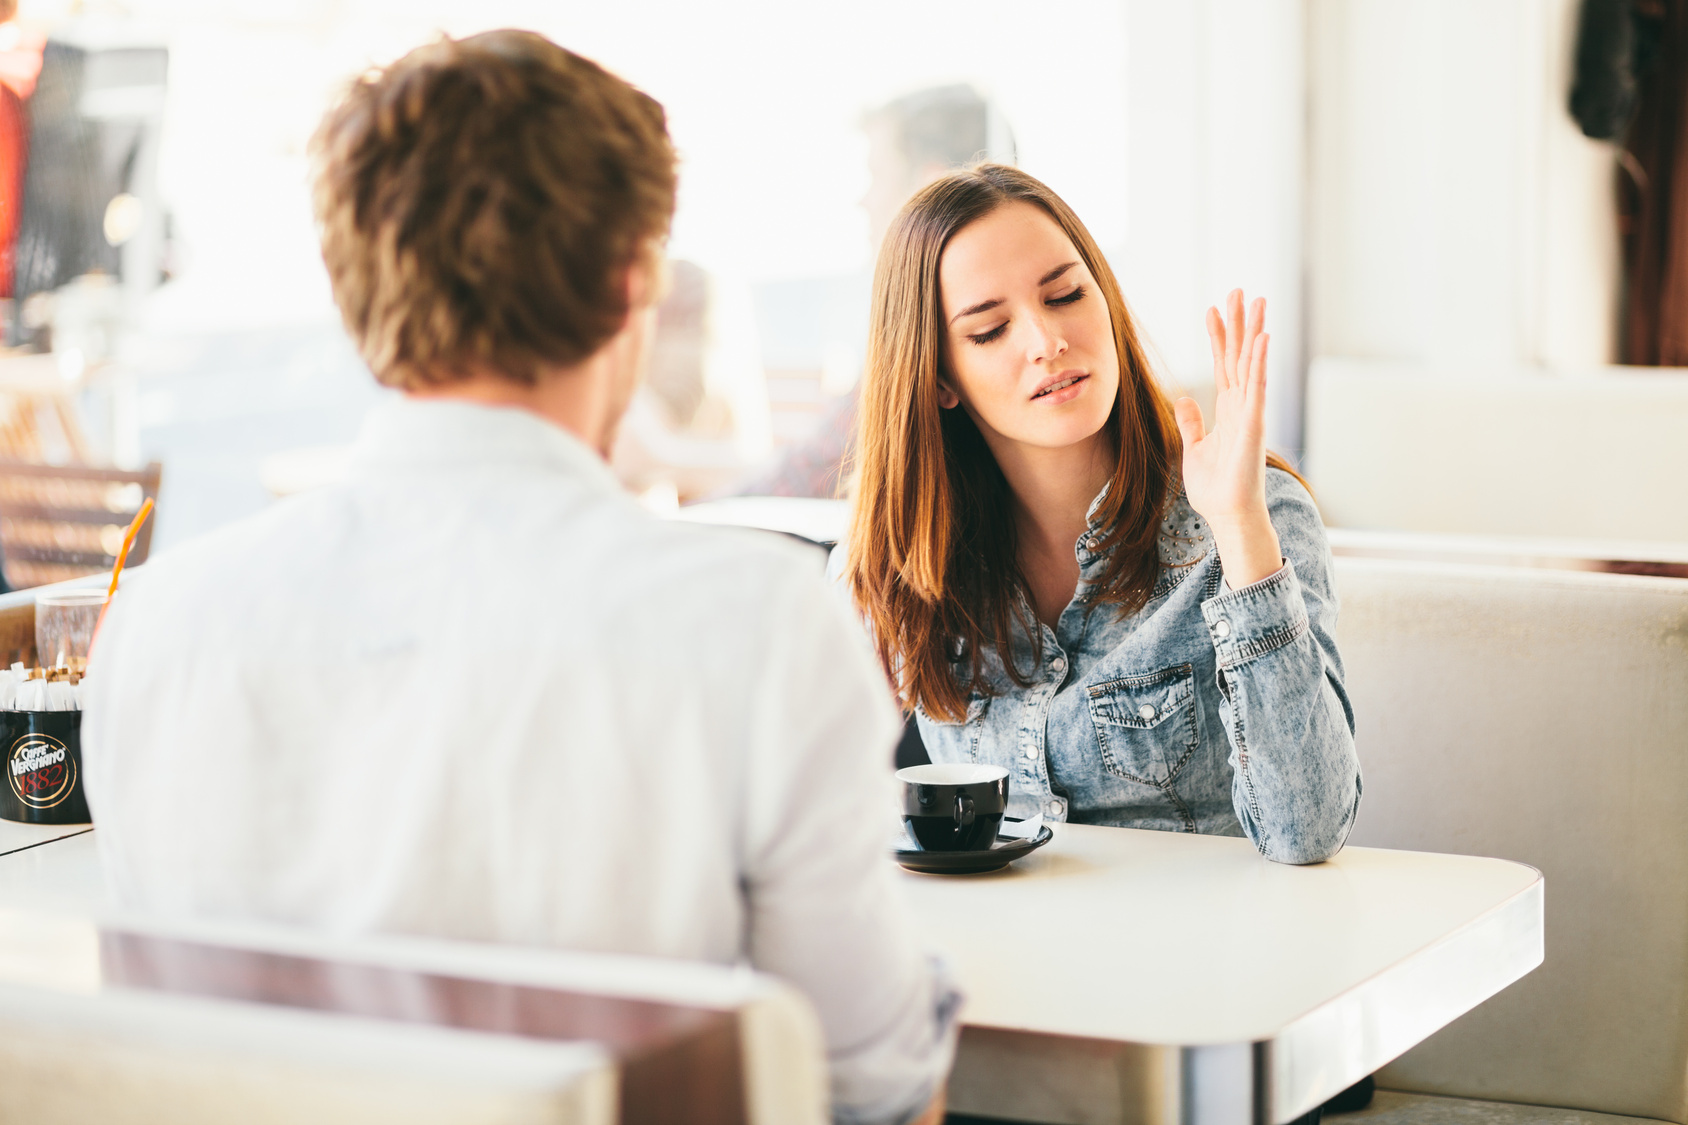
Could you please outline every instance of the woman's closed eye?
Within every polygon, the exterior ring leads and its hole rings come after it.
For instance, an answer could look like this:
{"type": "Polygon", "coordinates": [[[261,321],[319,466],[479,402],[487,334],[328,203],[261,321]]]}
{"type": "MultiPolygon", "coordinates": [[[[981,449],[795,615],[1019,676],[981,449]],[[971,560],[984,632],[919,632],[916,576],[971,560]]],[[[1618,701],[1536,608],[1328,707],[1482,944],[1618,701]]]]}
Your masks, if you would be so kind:
{"type": "MultiPolygon", "coordinates": [[[[967,339],[978,345],[987,345],[1001,338],[1009,325],[1006,321],[985,332],[967,335],[967,339]]],[[[1076,303],[1086,295],[1087,289],[1081,284],[1064,294],[1047,299],[1045,303],[1052,306],[1066,306],[1076,303]]]]}

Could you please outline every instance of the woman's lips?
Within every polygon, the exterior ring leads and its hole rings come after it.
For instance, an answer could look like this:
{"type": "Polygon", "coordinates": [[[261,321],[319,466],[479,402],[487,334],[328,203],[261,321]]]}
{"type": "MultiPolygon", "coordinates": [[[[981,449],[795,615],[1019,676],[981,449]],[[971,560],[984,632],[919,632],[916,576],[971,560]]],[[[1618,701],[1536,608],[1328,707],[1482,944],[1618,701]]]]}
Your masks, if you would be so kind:
{"type": "Polygon", "coordinates": [[[1069,373],[1034,394],[1032,401],[1050,405],[1062,403],[1070,400],[1078,395],[1089,376],[1084,373],[1069,373]]]}

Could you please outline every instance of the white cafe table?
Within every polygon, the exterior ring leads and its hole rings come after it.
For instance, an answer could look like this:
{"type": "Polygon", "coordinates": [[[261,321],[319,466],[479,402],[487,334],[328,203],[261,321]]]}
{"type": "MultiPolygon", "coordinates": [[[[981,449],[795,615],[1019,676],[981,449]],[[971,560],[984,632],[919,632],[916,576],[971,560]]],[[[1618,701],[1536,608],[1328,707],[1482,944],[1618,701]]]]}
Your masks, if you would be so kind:
{"type": "MultiPolygon", "coordinates": [[[[948,1091],[955,1111],[1064,1125],[1273,1125],[1293,1119],[1384,1064],[1539,965],[1543,955],[1543,879],[1529,866],[1482,858],[1349,847],[1328,863],[1307,867],[1273,865],[1240,839],[1060,824],[1051,843],[1002,872],[968,876],[904,875],[906,894],[928,941],[945,955],[967,994],[961,1047],[948,1091]]],[[[43,830],[0,824],[0,878],[0,982],[17,970],[33,974],[74,951],[24,942],[10,918],[21,909],[85,915],[101,910],[102,882],[93,833],[42,842],[43,830]]]]}
{"type": "Polygon", "coordinates": [[[1060,824],[1051,843],[1004,871],[972,876],[905,875],[907,894],[928,940],[948,958],[967,995],[962,1043],[949,1088],[951,1109],[988,1116],[1051,1123],[1152,1123],[1156,1125],[1274,1125],[1294,1119],[1359,1080],[1535,968],[1543,959],[1543,879],[1531,867],[1495,859],[1350,847],[1328,863],[1296,868],[1266,861],[1243,839],[1060,824]]]}
{"type": "Polygon", "coordinates": [[[35,847],[54,841],[89,832],[93,827],[89,824],[55,825],[26,824],[0,820],[0,856],[35,847]]]}

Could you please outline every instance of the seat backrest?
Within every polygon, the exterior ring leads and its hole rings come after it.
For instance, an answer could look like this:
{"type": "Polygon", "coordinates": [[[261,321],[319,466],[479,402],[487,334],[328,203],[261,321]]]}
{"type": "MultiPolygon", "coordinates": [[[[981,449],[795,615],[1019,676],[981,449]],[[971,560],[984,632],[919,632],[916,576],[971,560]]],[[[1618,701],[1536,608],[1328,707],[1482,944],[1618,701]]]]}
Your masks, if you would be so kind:
{"type": "Polygon", "coordinates": [[[362,1125],[367,1122],[396,1121],[425,1125],[616,1125],[616,1073],[606,1053],[589,1044],[558,1044],[243,1004],[236,1005],[139,993],[79,996],[0,986],[0,1080],[5,1086],[6,1118],[38,1125],[220,1125],[233,1121],[281,1125],[362,1125]]]}
{"type": "MultiPolygon", "coordinates": [[[[0,550],[4,551],[5,575],[13,589],[23,589],[111,570],[127,526],[146,498],[157,499],[163,466],[156,462],[136,471],[109,468],[46,465],[0,459],[0,550]]],[[[140,528],[128,562],[136,566],[146,560],[155,519],[150,519],[140,528]]]]}
{"type": "Polygon", "coordinates": [[[1306,467],[1325,518],[1334,526],[1460,534],[1688,541],[1688,371],[1628,368],[1575,377],[1517,373],[1457,372],[1364,361],[1324,359],[1312,364],[1307,392],[1306,467]]]}
{"type": "Polygon", "coordinates": [[[1542,967],[1393,1063],[1379,1077],[1386,1087],[1688,1122],[1688,743],[1688,580],[1340,557],[1335,563],[1341,606],[1338,635],[1355,715],[1365,789],[1352,844],[1492,856],[1531,863],[1546,879],[1546,960],[1542,967]]]}
{"type": "Polygon", "coordinates": [[[106,922],[21,909],[9,911],[0,948],[0,1075],[11,1120],[125,1123],[251,1121],[318,1125],[323,1121],[530,1122],[536,1125],[602,1125],[635,1121],[658,1125],[822,1125],[826,1115],[825,1052],[814,1012],[795,990],[757,974],[715,965],[406,938],[342,938],[265,926],[106,922]]]}

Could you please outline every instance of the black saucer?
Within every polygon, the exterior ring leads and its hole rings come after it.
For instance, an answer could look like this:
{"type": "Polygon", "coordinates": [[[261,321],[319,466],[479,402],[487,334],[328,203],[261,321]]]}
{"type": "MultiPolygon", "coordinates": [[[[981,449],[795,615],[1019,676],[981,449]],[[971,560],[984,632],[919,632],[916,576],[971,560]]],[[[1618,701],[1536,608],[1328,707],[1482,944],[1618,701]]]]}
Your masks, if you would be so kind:
{"type": "Polygon", "coordinates": [[[908,870],[924,873],[943,874],[970,874],[997,870],[1029,854],[1052,839],[1052,829],[1045,824],[1033,839],[999,837],[999,845],[989,849],[966,851],[947,851],[896,850],[894,854],[897,863],[908,870]]]}

